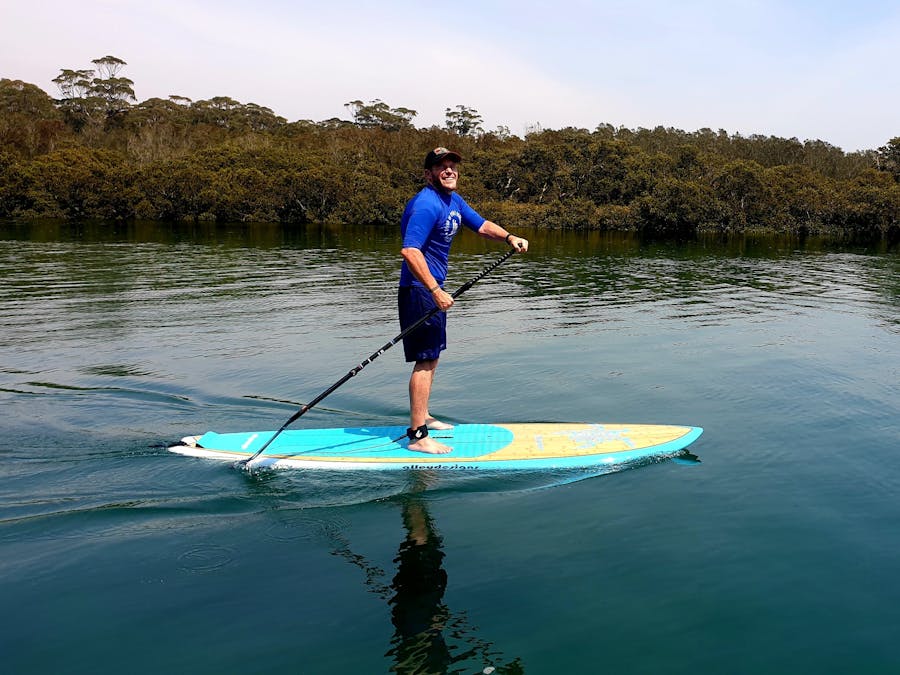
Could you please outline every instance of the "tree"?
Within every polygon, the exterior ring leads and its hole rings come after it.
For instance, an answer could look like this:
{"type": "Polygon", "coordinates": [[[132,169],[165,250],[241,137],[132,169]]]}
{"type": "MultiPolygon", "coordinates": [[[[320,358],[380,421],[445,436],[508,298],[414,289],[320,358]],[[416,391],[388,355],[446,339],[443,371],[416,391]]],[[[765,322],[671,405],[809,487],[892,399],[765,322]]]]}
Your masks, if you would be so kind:
{"type": "Polygon", "coordinates": [[[133,183],[133,176],[119,155],[106,151],[89,149],[82,146],[65,148],[40,157],[31,163],[32,181],[29,198],[52,210],[47,214],[76,220],[86,218],[125,219],[133,216],[137,193],[133,183]]]}
{"type": "Polygon", "coordinates": [[[878,149],[877,164],[878,168],[889,172],[893,174],[896,180],[900,181],[900,137],[895,137],[889,141],[886,145],[878,149]]]}
{"type": "Polygon", "coordinates": [[[636,204],[640,221],[639,230],[647,234],[673,236],[690,236],[702,229],[707,229],[716,222],[716,204],[711,190],[706,186],[696,181],[665,177],[654,185],[650,192],[636,200],[636,204]]]}
{"type": "Polygon", "coordinates": [[[10,154],[0,150],[0,218],[6,218],[19,215],[30,207],[30,202],[28,198],[28,181],[20,164],[10,154]]]}
{"type": "Polygon", "coordinates": [[[114,117],[128,109],[131,101],[136,100],[133,88],[133,81],[124,77],[117,77],[117,73],[127,64],[119,58],[109,55],[92,61],[99,69],[62,69],[60,74],[52,80],[59,88],[62,98],[58,104],[72,127],[77,131],[87,128],[95,132],[97,126],[102,125],[107,119],[114,117]]]}
{"type": "Polygon", "coordinates": [[[765,170],[758,162],[739,160],[725,165],[712,181],[713,191],[723,209],[720,219],[722,227],[738,230],[748,227],[755,227],[766,221],[775,210],[769,187],[766,181],[765,170]]]}
{"type": "Polygon", "coordinates": [[[136,101],[133,86],[134,82],[127,78],[117,76],[118,72],[127,64],[123,60],[110,55],[91,61],[97,68],[102,77],[95,77],[92,81],[92,93],[107,102],[107,112],[115,112],[128,107],[126,101],[136,101]]]}
{"type": "Polygon", "coordinates": [[[778,207],[769,223],[781,229],[802,233],[820,233],[828,223],[828,201],[832,192],[831,183],[827,178],[803,165],[794,164],[777,166],[766,170],[765,175],[768,189],[771,190],[771,202],[778,207]]]}
{"type": "Polygon", "coordinates": [[[92,81],[92,93],[97,97],[104,101],[107,113],[121,112],[129,107],[128,101],[132,101],[136,100],[133,88],[133,81],[127,78],[94,78],[92,81]]]}
{"type": "Polygon", "coordinates": [[[54,106],[53,99],[35,85],[18,80],[0,79],[0,148],[28,158],[51,151],[65,131],[62,116],[54,106]]]}
{"type": "Polygon", "coordinates": [[[470,135],[475,136],[483,133],[482,123],[483,121],[481,115],[474,109],[461,105],[457,105],[455,110],[448,108],[445,109],[446,122],[446,129],[461,136],[465,136],[470,135]]]}
{"type": "Polygon", "coordinates": [[[55,100],[32,84],[0,78],[0,215],[17,217],[210,219],[296,222],[395,223],[409,194],[420,185],[422,148],[453,146],[465,156],[467,193],[508,220],[538,227],[631,229],[649,233],[682,235],[705,230],[803,232],[900,238],[900,136],[876,150],[847,154],[829,143],[755,135],[744,137],[706,128],[691,133],[665,126],[632,130],[601,123],[594,130],[572,127],[545,130],[535,123],[522,138],[503,127],[484,133],[479,112],[462,104],[445,110],[447,124],[418,130],[411,123],[417,112],[377,100],[345,103],[353,119],[287,122],[265,107],[220,96],[197,102],[181,96],[135,102],[131,81],[122,76],[125,61],[110,55],[91,61],[92,69],[63,69],[54,81],[62,98],[55,100]]]}
{"type": "Polygon", "coordinates": [[[111,79],[115,78],[117,74],[127,63],[124,61],[114,56],[108,55],[104,57],[92,60],[92,62],[99,70],[101,74],[105,76],[106,79],[111,79]]]}
{"type": "Polygon", "coordinates": [[[416,111],[406,108],[391,108],[378,98],[366,104],[359,100],[352,101],[345,104],[358,126],[365,128],[373,128],[378,127],[390,131],[396,131],[412,127],[411,120],[417,115],[416,111]]]}
{"type": "Polygon", "coordinates": [[[67,69],[62,69],[59,75],[51,81],[56,84],[59,89],[63,99],[77,99],[84,98],[91,89],[91,80],[95,72],[90,69],[75,70],[67,69]]]}
{"type": "Polygon", "coordinates": [[[197,122],[208,124],[234,131],[264,131],[278,128],[286,123],[285,119],[275,115],[271,109],[252,103],[243,104],[229,97],[223,96],[218,96],[208,100],[203,100],[192,103],[190,107],[194,114],[197,122]]]}

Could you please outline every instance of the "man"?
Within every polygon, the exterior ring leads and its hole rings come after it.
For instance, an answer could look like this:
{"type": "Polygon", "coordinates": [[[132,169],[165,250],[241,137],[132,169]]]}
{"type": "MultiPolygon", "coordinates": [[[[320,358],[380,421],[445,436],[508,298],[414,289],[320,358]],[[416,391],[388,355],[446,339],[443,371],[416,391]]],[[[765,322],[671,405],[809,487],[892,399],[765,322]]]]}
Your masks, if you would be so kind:
{"type": "Polygon", "coordinates": [[[406,360],[415,364],[409,381],[410,427],[407,432],[410,450],[433,454],[445,454],[453,449],[428,436],[428,430],[449,430],[453,426],[437,420],[429,412],[429,399],[440,353],[446,346],[446,312],[454,303],[453,297],[443,289],[451,243],[461,224],[489,239],[506,242],[520,252],[528,251],[528,241],[513,235],[500,226],[483,218],[457,194],[458,164],[463,160],[459,154],[439,146],[428,153],[424,162],[426,186],[407,203],[401,222],[402,258],[398,300],[401,329],[410,326],[436,306],[441,310],[403,340],[406,360]]]}

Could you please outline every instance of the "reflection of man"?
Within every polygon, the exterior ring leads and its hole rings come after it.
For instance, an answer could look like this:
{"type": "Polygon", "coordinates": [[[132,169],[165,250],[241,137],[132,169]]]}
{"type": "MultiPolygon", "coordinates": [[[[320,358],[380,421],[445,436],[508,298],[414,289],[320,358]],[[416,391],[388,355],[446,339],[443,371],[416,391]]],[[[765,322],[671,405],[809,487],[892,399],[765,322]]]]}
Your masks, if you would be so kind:
{"type": "Polygon", "coordinates": [[[447,573],[442,567],[443,555],[441,540],[422,501],[414,496],[403,501],[403,520],[408,533],[407,538],[400,546],[395,562],[399,565],[391,586],[395,592],[390,601],[392,618],[395,629],[394,648],[388,653],[395,658],[397,672],[422,673],[444,673],[453,660],[443,636],[443,630],[450,613],[442,601],[447,584],[447,573]]]}
{"type": "Polygon", "coordinates": [[[454,303],[453,297],[442,288],[446,275],[451,242],[462,225],[489,239],[506,242],[520,252],[528,251],[528,241],[512,234],[502,227],[483,218],[456,193],[460,155],[440,146],[429,152],[424,163],[427,185],[407,203],[401,222],[403,264],[401,268],[398,299],[401,328],[407,328],[436,307],[441,310],[403,339],[406,361],[415,363],[409,383],[410,408],[409,449],[425,453],[440,454],[450,452],[451,448],[428,437],[428,429],[450,429],[449,425],[433,418],[428,408],[433,379],[441,351],[446,348],[446,312],[454,303]]]}
{"type": "MultiPolygon", "coordinates": [[[[398,567],[391,586],[393,594],[390,599],[392,622],[395,629],[392,649],[386,654],[394,658],[393,673],[440,674],[449,672],[453,664],[470,663],[477,658],[481,659],[482,672],[498,675],[522,675],[525,671],[519,658],[494,666],[500,657],[491,643],[478,638],[473,627],[458,615],[454,617],[442,601],[449,578],[442,566],[444,556],[442,540],[427,509],[426,502],[418,493],[427,489],[436,476],[428,472],[414,472],[411,492],[402,495],[402,515],[407,537],[401,544],[395,561],[398,567]],[[451,623],[455,657],[445,639],[444,632],[451,623]]],[[[451,672],[468,672],[460,669],[451,672]]]]}

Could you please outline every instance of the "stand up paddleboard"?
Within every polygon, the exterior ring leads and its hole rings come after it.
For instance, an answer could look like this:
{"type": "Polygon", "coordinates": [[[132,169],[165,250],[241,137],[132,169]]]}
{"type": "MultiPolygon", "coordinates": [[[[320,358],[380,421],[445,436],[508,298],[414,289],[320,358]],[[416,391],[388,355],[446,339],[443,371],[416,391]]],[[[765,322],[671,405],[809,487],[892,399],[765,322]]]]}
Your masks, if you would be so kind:
{"type": "MultiPolygon", "coordinates": [[[[456,470],[501,469],[562,469],[600,466],[675,455],[697,439],[703,431],[700,427],[632,424],[461,424],[448,431],[432,431],[431,436],[454,448],[450,454],[433,455],[409,450],[405,426],[289,430],[279,434],[251,464],[260,467],[348,470],[405,470],[428,469],[456,470]]],[[[195,457],[232,461],[246,460],[271,439],[276,431],[239,433],[207,433],[201,436],[189,436],[168,449],[173,452],[195,457]]]]}

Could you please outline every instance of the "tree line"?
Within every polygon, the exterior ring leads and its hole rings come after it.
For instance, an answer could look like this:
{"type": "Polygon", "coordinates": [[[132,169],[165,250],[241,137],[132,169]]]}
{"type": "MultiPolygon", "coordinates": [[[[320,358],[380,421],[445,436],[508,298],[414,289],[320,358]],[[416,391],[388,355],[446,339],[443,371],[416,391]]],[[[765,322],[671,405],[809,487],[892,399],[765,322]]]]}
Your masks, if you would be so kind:
{"type": "Polygon", "coordinates": [[[806,233],[858,238],[900,238],[900,136],[877,149],[847,153],[826,142],[728,133],[722,130],[630,129],[602,124],[591,130],[576,128],[546,130],[536,127],[519,138],[503,126],[487,132],[476,109],[461,105],[447,108],[444,126],[415,127],[416,111],[377,100],[347,102],[348,119],[287,121],[266,107],[222,97],[194,101],[182,95],[136,101],[131,80],[120,75],[125,62],[111,55],[93,61],[94,68],[62,71],[54,81],[61,97],[54,98],[32,83],[0,79],[0,218],[199,220],[299,223],[398,224],[405,202],[422,184],[421,160],[428,149],[442,144],[464,155],[461,184],[465,197],[487,216],[512,227],[628,230],[661,235],[689,235],[700,231],[806,233]]]}

